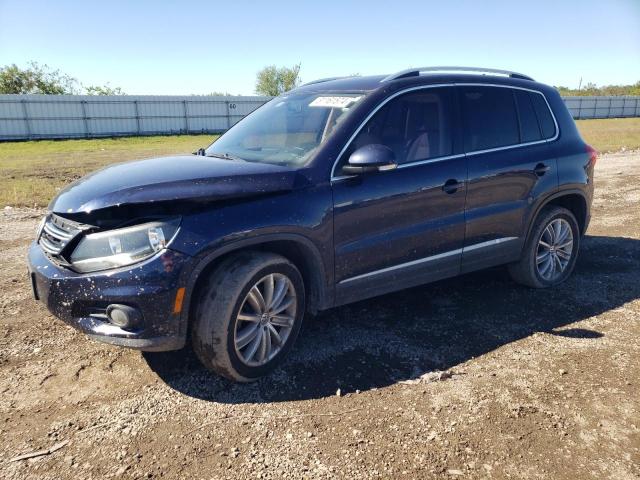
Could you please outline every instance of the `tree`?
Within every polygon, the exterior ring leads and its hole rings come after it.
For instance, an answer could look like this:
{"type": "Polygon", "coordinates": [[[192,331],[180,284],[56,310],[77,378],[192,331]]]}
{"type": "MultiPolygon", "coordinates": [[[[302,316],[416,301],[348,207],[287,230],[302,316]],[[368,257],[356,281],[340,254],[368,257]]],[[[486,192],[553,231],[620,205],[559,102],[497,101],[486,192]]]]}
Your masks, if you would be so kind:
{"type": "Polygon", "coordinates": [[[108,83],[103,86],[91,86],[85,87],[86,95],[125,95],[127,94],[119,87],[111,87],[108,83]]]}
{"type": "Polygon", "coordinates": [[[631,95],[636,96],[640,95],[640,80],[634,84],[630,85],[608,85],[600,87],[590,81],[586,85],[579,89],[572,89],[562,86],[556,87],[562,96],[593,96],[597,95],[608,96],[612,96],[631,95]]]}
{"type": "Polygon", "coordinates": [[[5,94],[74,94],[79,93],[78,82],[76,79],[66,74],[62,74],[59,70],[52,70],[46,65],[41,65],[35,62],[30,62],[28,68],[22,69],[14,64],[0,68],[0,93],[5,94]]]}
{"type": "Polygon", "coordinates": [[[83,87],[87,95],[125,95],[120,87],[111,87],[108,83],[102,86],[92,86],[84,87],[80,85],[77,79],[59,71],[50,69],[47,65],[41,65],[36,62],[30,62],[27,68],[23,69],[14,64],[5,66],[0,68],[0,94],[81,94],[83,87]]]}
{"type": "Polygon", "coordinates": [[[278,67],[271,65],[264,68],[257,73],[256,84],[256,93],[269,96],[277,96],[296,87],[300,84],[300,79],[299,75],[301,64],[299,63],[291,68],[285,67],[278,67]]]}

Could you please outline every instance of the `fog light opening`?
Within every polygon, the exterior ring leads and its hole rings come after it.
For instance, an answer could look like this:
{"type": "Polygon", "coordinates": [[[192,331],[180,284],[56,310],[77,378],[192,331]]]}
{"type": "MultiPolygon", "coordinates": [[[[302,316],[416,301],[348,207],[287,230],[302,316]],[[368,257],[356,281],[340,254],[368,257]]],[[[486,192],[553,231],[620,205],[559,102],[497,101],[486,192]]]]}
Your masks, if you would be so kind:
{"type": "Polygon", "coordinates": [[[139,326],[141,322],[141,313],[136,309],[130,306],[115,304],[107,306],[106,314],[111,324],[123,329],[130,329],[139,326]]]}

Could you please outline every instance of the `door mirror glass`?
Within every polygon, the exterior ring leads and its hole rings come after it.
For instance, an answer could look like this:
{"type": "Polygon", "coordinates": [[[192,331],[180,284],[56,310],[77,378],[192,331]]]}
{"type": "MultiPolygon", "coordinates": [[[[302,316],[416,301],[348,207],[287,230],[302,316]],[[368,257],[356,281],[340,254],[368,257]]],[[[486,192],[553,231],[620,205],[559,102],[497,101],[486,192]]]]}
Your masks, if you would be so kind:
{"type": "Polygon", "coordinates": [[[349,158],[348,163],[342,169],[345,174],[351,175],[395,169],[397,165],[394,152],[387,146],[379,144],[370,144],[362,147],[353,152],[349,158]]]}

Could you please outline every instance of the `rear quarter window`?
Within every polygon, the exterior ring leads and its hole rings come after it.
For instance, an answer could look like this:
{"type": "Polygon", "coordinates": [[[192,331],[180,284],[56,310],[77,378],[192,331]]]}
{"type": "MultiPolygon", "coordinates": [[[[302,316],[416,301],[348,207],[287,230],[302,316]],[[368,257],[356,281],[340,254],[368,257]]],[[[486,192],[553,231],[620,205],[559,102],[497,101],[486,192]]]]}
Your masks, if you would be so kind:
{"type": "Polygon", "coordinates": [[[542,94],[538,93],[530,92],[530,97],[532,101],[544,139],[548,139],[554,137],[556,133],[556,126],[546,101],[542,94]]]}
{"type": "Polygon", "coordinates": [[[518,118],[512,89],[508,88],[477,86],[461,87],[460,94],[465,127],[464,138],[465,152],[471,152],[519,144],[519,131],[518,118]]]}

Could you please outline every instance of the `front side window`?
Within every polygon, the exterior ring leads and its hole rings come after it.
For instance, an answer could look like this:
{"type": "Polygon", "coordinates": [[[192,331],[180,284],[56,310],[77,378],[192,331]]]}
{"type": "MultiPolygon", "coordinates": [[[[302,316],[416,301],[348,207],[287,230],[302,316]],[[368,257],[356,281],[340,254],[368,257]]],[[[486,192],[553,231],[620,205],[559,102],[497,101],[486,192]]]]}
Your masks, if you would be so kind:
{"type": "Polygon", "coordinates": [[[385,104],[367,123],[353,140],[341,160],[340,167],[346,163],[350,155],[357,149],[370,144],[383,144],[394,152],[397,164],[408,163],[451,155],[453,148],[452,123],[452,88],[444,88],[429,88],[401,95],[385,104]]]}
{"type": "Polygon", "coordinates": [[[327,140],[335,129],[364,97],[364,94],[355,94],[308,93],[285,95],[272,100],[235,125],[206,149],[205,155],[240,159],[248,161],[286,165],[303,165],[311,158],[321,144],[327,140]]]}
{"type": "Polygon", "coordinates": [[[519,130],[518,119],[512,89],[508,88],[477,86],[471,87],[461,87],[460,94],[463,118],[465,122],[464,143],[466,153],[519,144],[519,130]]]}

